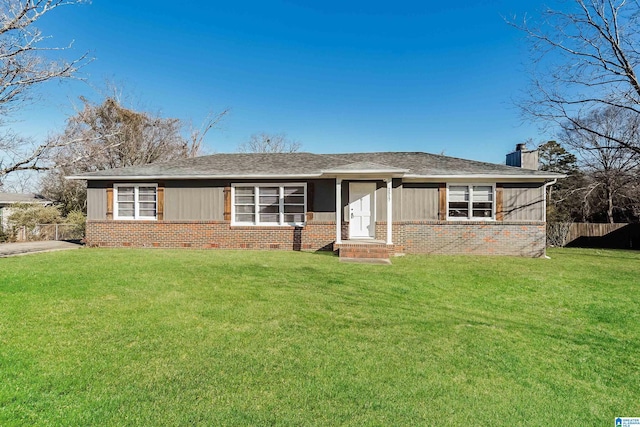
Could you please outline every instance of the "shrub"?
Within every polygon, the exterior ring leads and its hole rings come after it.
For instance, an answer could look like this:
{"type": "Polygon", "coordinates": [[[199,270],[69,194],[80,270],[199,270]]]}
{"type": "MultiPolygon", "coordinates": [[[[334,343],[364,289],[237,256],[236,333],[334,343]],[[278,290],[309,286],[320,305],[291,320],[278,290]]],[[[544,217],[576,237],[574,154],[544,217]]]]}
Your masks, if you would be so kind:
{"type": "Polygon", "coordinates": [[[49,237],[42,235],[37,226],[41,224],[55,224],[63,222],[60,211],[56,206],[44,206],[40,204],[30,203],[17,203],[10,206],[11,212],[8,218],[9,222],[14,230],[14,235],[17,228],[25,227],[28,240],[38,240],[49,237]]]}
{"type": "Polygon", "coordinates": [[[67,224],[73,225],[73,234],[82,237],[84,236],[86,225],[86,217],[84,213],[75,209],[74,211],[69,212],[64,222],[67,224]]]}
{"type": "Polygon", "coordinates": [[[571,221],[567,220],[563,221],[555,221],[547,223],[547,247],[564,247],[567,243],[567,239],[572,223],[571,221]]]}

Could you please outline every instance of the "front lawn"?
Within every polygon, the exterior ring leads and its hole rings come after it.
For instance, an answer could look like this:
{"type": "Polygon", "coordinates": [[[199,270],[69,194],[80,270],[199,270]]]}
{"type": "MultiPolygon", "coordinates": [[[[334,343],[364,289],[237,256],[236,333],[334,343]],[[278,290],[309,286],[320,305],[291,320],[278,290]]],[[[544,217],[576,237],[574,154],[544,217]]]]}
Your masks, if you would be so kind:
{"type": "Polygon", "coordinates": [[[0,259],[0,425],[118,425],[451,425],[592,426],[613,425],[615,416],[640,416],[640,252],[565,249],[550,251],[551,260],[498,257],[407,256],[393,259],[393,266],[342,264],[332,255],[285,252],[85,249],[12,258],[0,259]]]}

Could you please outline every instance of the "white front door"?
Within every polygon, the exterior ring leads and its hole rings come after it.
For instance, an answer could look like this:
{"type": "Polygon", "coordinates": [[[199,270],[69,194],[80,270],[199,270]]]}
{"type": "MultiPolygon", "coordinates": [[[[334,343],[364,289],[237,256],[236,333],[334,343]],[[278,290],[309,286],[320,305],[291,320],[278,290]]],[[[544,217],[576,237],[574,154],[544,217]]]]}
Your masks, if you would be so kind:
{"type": "Polygon", "coordinates": [[[349,236],[351,239],[364,238],[375,238],[375,196],[376,184],[367,182],[351,182],[349,188],[349,236]]]}

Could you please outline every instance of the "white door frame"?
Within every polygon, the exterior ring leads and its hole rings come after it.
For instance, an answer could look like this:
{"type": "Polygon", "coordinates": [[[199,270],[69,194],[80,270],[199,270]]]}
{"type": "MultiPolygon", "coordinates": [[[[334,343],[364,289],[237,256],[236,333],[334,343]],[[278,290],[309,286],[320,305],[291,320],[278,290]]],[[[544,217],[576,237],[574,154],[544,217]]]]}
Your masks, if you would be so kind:
{"type": "MultiPolygon", "coordinates": [[[[374,182],[361,182],[355,181],[349,183],[349,239],[375,239],[376,209],[376,194],[377,184],[374,182]],[[352,220],[359,215],[360,211],[354,209],[356,202],[362,198],[354,199],[355,194],[369,195],[370,199],[369,225],[364,230],[364,226],[357,229],[353,226],[355,221],[352,220]]],[[[357,223],[362,224],[362,222],[357,223]]]]}

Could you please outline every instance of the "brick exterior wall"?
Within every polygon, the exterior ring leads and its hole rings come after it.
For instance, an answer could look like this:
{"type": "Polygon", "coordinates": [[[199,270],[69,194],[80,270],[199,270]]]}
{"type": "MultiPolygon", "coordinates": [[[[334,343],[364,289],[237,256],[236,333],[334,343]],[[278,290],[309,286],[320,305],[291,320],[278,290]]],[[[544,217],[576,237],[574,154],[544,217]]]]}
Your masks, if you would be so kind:
{"type": "Polygon", "coordinates": [[[216,249],[263,249],[315,251],[320,250],[331,250],[335,239],[335,222],[308,222],[305,227],[264,227],[230,226],[229,221],[133,221],[93,220],[87,222],[86,241],[89,246],[110,247],[144,247],[216,249]]]}
{"type": "Polygon", "coordinates": [[[390,254],[393,254],[393,245],[387,245],[383,243],[356,244],[352,243],[342,243],[338,245],[334,245],[334,250],[338,250],[341,258],[377,259],[389,259],[390,254]]]}
{"type": "Polygon", "coordinates": [[[404,229],[399,236],[397,245],[402,245],[406,253],[445,254],[509,255],[528,257],[540,257],[545,255],[546,239],[546,228],[544,222],[494,222],[472,221],[457,222],[451,221],[410,221],[403,224],[404,229]]]}
{"type": "MultiPolygon", "coordinates": [[[[257,249],[314,251],[321,250],[332,250],[335,239],[335,222],[310,221],[303,227],[266,227],[230,226],[229,221],[131,221],[91,220],[87,222],[86,240],[88,245],[104,247],[145,247],[217,249],[257,249]]],[[[545,224],[541,222],[423,221],[407,221],[393,224],[393,247],[388,249],[392,253],[511,255],[530,257],[539,257],[545,255],[546,235],[545,224]]],[[[386,241],[386,222],[377,222],[376,227],[376,239],[386,241]]],[[[348,225],[342,224],[343,236],[347,235],[348,225]]]]}

